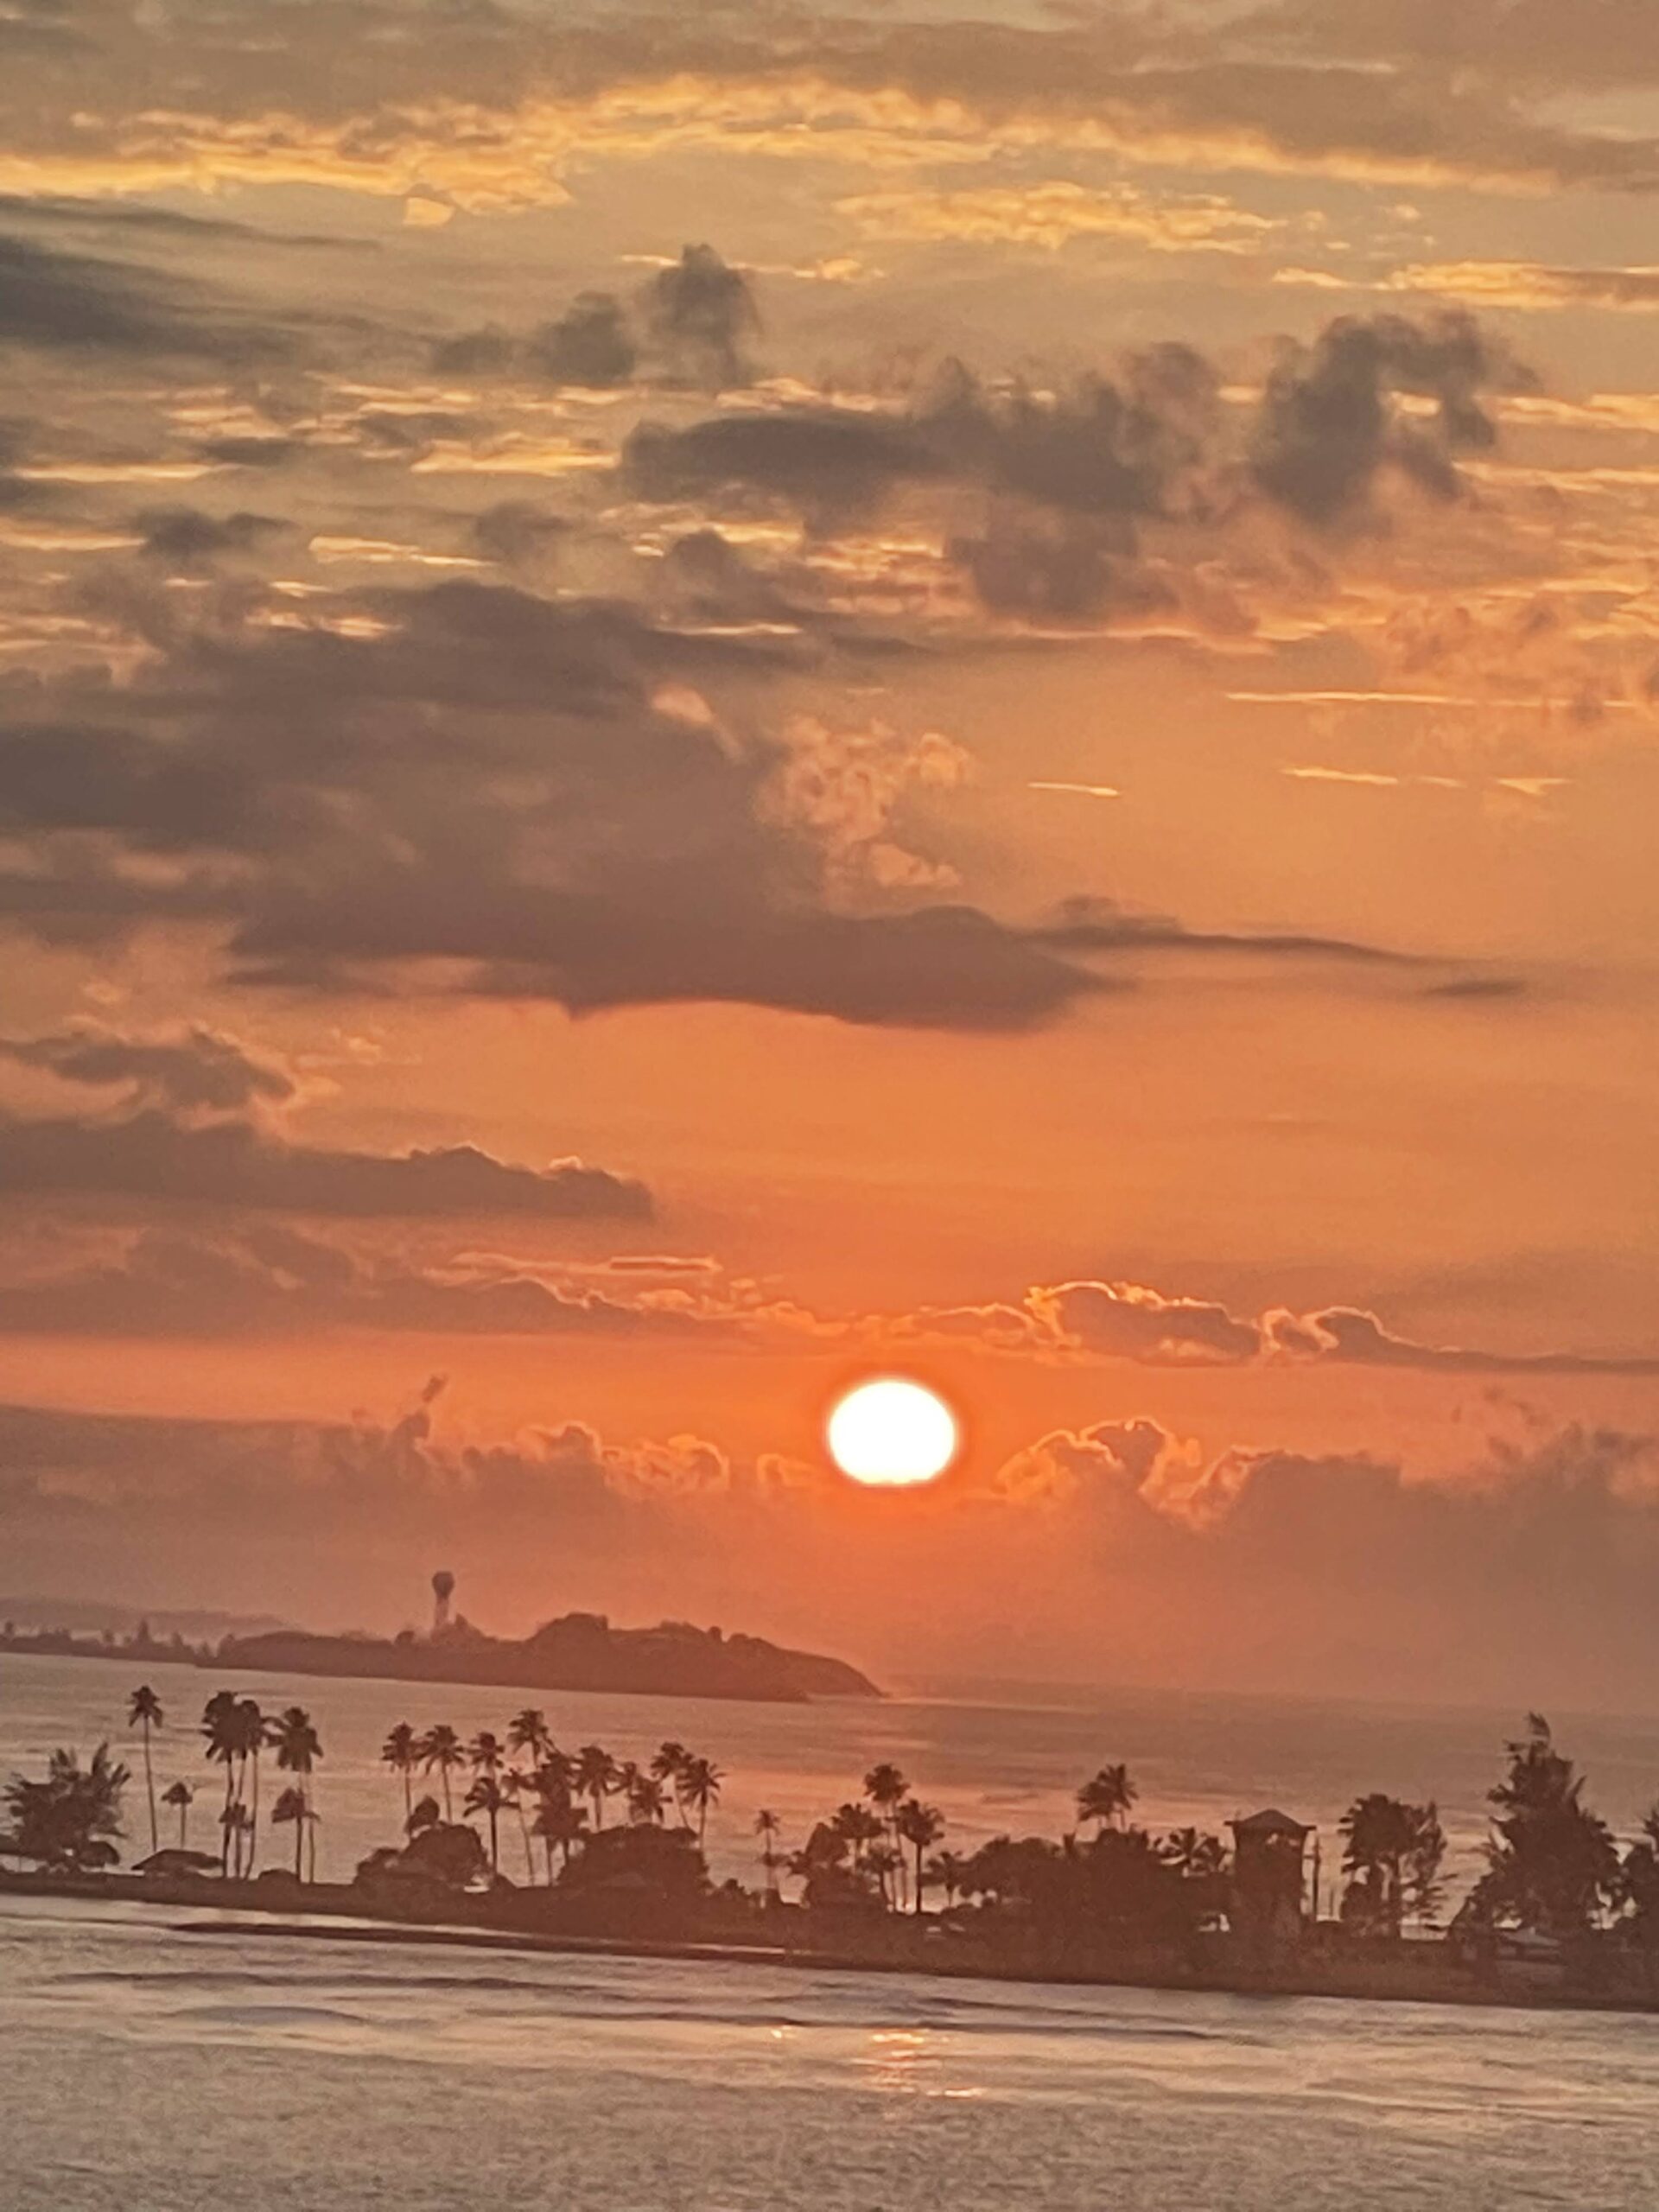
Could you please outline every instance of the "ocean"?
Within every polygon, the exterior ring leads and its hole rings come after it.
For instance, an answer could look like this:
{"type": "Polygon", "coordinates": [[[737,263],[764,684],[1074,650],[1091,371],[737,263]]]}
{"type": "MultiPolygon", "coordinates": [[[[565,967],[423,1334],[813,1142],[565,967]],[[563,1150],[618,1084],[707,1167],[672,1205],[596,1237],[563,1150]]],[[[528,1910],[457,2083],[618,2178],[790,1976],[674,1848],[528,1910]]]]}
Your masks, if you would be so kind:
{"type": "MultiPolygon", "coordinates": [[[[1639,2017],[1070,1988],[778,1970],[747,1965],[441,1950],[205,1933],[217,1916],[18,1897],[0,1901],[0,2212],[448,2212],[458,2201],[566,2212],[1651,2212],[1659,2102],[1659,2020],[1639,2017]]],[[[715,1869],[756,1878],[753,1812],[772,1805],[792,1837],[855,1789],[872,1760],[893,1758],[947,1815],[957,1848],[1000,1829],[1058,1828],[1075,1782],[1109,1758],[1128,1761],[1154,1825],[1210,1824],[1268,1802],[1321,1822],[1330,1858],[1340,1807],[1367,1788],[1439,1796],[1466,1872],[1482,1834],[1482,1797],[1520,1715],[1406,1712],[1247,1699],[1005,1690],[785,1708],[545,1695],[561,1742],[597,1740],[634,1758],[673,1735],[715,1758],[728,1780],[709,1835],[715,1869]]],[[[529,1694],[372,1683],[230,1679],[269,1707],[307,1704],[323,1737],[321,1872],[340,1874],[397,1829],[402,1792],[375,1757],[393,1721],[500,1728],[529,1694]]],[[[0,1775],[60,1744],[124,1743],[130,1664],[0,1658],[0,1775]]],[[[1626,1831],[1659,1789],[1659,1723],[1557,1716],[1561,1740],[1590,1770],[1590,1799],[1626,1831]]],[[[208,1841],[219,1785],[197,1762],[194,1724],[220,1677],[192,1669],[149,1669],[168,1720],[155,1747],[158,1788],[180,1773],[200,1785],[195,1840],[208,1841]]],[[[130,1828],[146,1828],[141,1787],[129,1795],[130,1828]]]]}
{"type": "Polygon", "coordinates": [[[0,1900],[0,2212],[428,2212],[467,2204],[556,2212],[1651,2212],[1659,2088],[1659,2022],[1644,2018],[1041,1987],[662,1961],[462,1953],[185,1933],[136,1909],[0,1900]]]}

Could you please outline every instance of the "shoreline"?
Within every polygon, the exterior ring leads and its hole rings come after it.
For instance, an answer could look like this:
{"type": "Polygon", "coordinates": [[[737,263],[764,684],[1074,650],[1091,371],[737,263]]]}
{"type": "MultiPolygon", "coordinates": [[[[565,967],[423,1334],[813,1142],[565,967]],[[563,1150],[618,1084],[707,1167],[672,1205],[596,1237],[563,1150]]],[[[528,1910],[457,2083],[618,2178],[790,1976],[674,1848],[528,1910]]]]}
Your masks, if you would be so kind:
{"type": "Polygon", "coordinates": [[[239,1894],[224,1901],[206,1885],[153,1885],[139,1878],[86,1878],[18,1875],[0,1872],[0,1904],[10,1896],[54,1897],[96,1904],[138,1904],[149,1915],[193,1909],[227,1916],[171,1922],[168,1931],[180,1936],[330,1942],[758,1967],[800,1972],[987,1980],[1033,1986],[1125,1988],[1170,1993],[1442,2005],[1459,2008],[1659,2015],[1659,1991],[1644,1993],[1505,1982],[1437,1960],[1305,1957],[1259,1965],[1139,1958],[1077,1963],[995,1954],[986,1946],[916,1931],[921,1940],[898,1952],[887,1929],[881,1947],[865,1948],[822,1941],[770,1943],[719,1934],[704,1937],[624,1931],[540,1930],[463,1922],[412,1922],[377,1916],[349,1892],[332,1886],[323,1897],[262,1901],[239,1894]]]}

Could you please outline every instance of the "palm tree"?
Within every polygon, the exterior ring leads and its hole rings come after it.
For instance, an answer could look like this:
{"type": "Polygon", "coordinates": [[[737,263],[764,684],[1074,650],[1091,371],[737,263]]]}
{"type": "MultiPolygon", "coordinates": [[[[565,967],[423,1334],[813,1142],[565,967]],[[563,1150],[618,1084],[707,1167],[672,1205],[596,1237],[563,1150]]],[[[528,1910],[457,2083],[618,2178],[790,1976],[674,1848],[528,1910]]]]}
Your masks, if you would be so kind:
{"type": "Polygon", "coordinates": [[[929,1883],[943,1891],[947,1909],[954,1905],[957,1897],[962,1891],[968,1868],[968,1861],[955,1852],[945,1850],[936,1854],[928,1860],[925,1872],[929,1883]]]}
{"type": "Polygon", "coordinates": [[[679,1800],[678,1784],[691,1755],[683,1745],[673,1739],[664,1740],[651,1760],[650,1771],[652,1777],[674,1793],[683,1825],[688,1825],[684,1803],[679,1800]]]}
{"type": "Polygon", "coordinates": [[[654,1776],[642,1771],[630,1763],[624,1770],[624,1794],[626,1800],[630,1821],[638,1825],[660,1824],[664,1818],[668,1801],[667,1792],[663,1783],[654,1776]]]}
{"type": "Polygon", "coordinates": [[[486,1730],[479,1732],[467,1747],[467,1757],[474,1772],[495,1777],[505,1764],[505,1751],[501,1741],[493,1732],[486,1730]]]}
{"type": "Polygon", "coordinates": [[[620,1771],[613,1756],[601,1745],[590,1744],[581,1748],[575,1761],[575,1785],[576,1791],[592,1802],[595,1829],[604,1826],[603,1808],[606,1798],[615,1791],[620,1771]]]}
{"type": "Polygon", "coordinates": [[[223,1764],[226,1771],[226,1796],[219,1823],[222,1831],[221,1872],[229,1873],[233,1827],[229,1816],[235,1799],[236,1768],[241,1734],[238,1700],[230,1690],[220,1690],[206,1701],[201,1726],[208,1762],[223,1764]]]}
{"type": "Polygon", "coordinates": [[[532,1832],[543,1841],[546,1850],[548,1885],[553,1881],[552,1853],[556,1845],[560,1850],[563,1866],[569,1866],[573,1846],[581,1840],[588,1818],[585,1808],[575,1802],[568,1788],[553,1782],[540,1794],[540,1806],[532,1832]]]}
{"type": "Polygon", "coordinates": [[[1226,1848],[1218,1838],[1188,1826],[1169,1832],[1156,1847],[1159,1858],[1183,1879],[1197,1879],[1217,1877],[1225,1871],[1226,1848]]]}
{"type": "Polygon", "coordinates": [[[163,1794],[162,1802],[177,1810],[179,1821],[179,1849],[184,1849],[188,1842],[187,1831],[188,1809],[194,1800],[194,1791],[188,1783],[181,1779],[174,1782],[163,1794]]]}
{"type": "Polygon", "coordinates": [[[899,1835],[913,1848],[915,1859],[915,1887],[913,1910],[918,1915],[923,1910],[923,1853],[942,1839],[945,1827],[944,1817],[937,1808],[912,1799],[900,1805],[894,1821],[899,1835]]]}
{"type": "Polygon", "coordinates": [[[259,1804],[260,1754],[266,1743],[266,1721],[259,1706],[253,1699],[238,1700],[236,1709],[242,1777],[245,1787],[251,1772],[251,1784],[249,1806],[247,1873],[252,1874],[257,1857],[259,1804]]]}
{"type": "Polygon", "coordinates": [[[874,1766],[864,1777],[864,1795],[896,1834],[896,1817],[899,1808],[909,1793],[909,1783],[896,1765],[889,1762],[881,1762],[874,1766]]]}
{"type": "Polygon", "coordinates": [[[248,1808],[239,1799],[232,1799],[219,1815],[219,1824],[224,1833],[223,1862],[226,1872],[236,1878],[241,1878],[245,1872],[244,1846],[251,1831],[252,1822],[248,1808]]]}
{"type": "Polygon", "coordinates": [[[754,1831],[762,1840],[761,1860],[766,1874],[766,1886],[769,1895],[778,1895],[778,1869],[780,1857],[776,1843],[782,1832],[782,1821],[775,1811],[762,1808],[755,1816],[754,1831]]]}
{"type": "Polygon", "coordinates": [[[840,1807],[827,1825],[832,1834],[851,1847],[855,1867],[863,1867],[868,1847],[880,1840],[885,1831],[882,1823],[865,1805],[849,1802],[840,1807]]]}
{"type": "Polygon", "coordinates": [[[302,1856],[308,1823],[311,1817],[303,1789],[289,1785],[281,1791],[270,1815],[274,1825],[293,1824],[296,1831],[293,1874],[296,1881],[303,1881],[302,1856]]]}
{"type": "Polygon", "coordinates": [[[380,1759],[383,1764],[402,1777],[405,1803],[405,1823],[412,1811],[412,1777],[421,1762],[421,1745],[415,1731],[408,1722],[399,1722],[390,1731],[382,1747],[380,1759]]]}
{"type": "Polygon", "coordinates": [[[1380,1926],[1382,1931],[1399,1940],[1408,1904],[1422,1915],[1433,1910],[1439,1891],[1438,1877],[1446,1847],[1434,1805],[1414,1806],[1374,1792],[1351,1804],[1338,1824],[1344,1846],[1343,1868],[1352,1878],[1344,1901],[1344,1916],[1380,1926]]]}
{"type": "Polygon", "coordinates": [[[322,1753],[320,1738],[307,1710],[293,1705],[265,1726],[264,1738],[275,1752],[278,1770],[298,1777],[298,1783],[283,1792],[283,1799],[297,1799],[299,1810],[288,1815],[296,1824],[295,1872],[300,1878],[302,1851],[313,1815],[309,1801],[309,1778],[322,1753]]]}
{"type": "Polygon", "coordinates": [[[152,1853],[159,1847],[156,1794],[151,1760],[151,1731],[162,1727],[164,1716],[159,1699],[154,1690],[145,1683],[133,1692],[129,1701],[128,1726],[142,1727],[143,1756],[148,1802],[152,1853]]]}
{"type": "Polygon", "coordinates": [[[450,1777],[454,1769],[464,1763],[465,1756],[459,1735],[447,1724],[436,1724],[421,1738],[418,1748],[423,1771],[430,1774],[435,1767],[441,1777],[446,1823],[453,1821],[453,1812],[450,1777]]]}
{"type": "Polygon", "coordinates": [[[714,1763],[703,1757],[694,1756],[687,1759],[681,1776],[679,1794],[683,1803],[696,1813],[696,1833],[699,1850],[704,1843],[709,1811],[719,1800],[724,1778],[722,1772],[714,1763]]]}
{"type": "Polygon", "coordinates": [[[518,1766],[509,1765],[503,1771],[500,1780],[504,1798],[515,1810],[521,1833],[521,1839],[525,1857],[527,1879],[533,1881],[535,1872],[530,1827],[524,1800],[532,1786],[532,1777],[518,1766]]]}
{"type": "Polygon", "coordinates": [[[481,1770],[476,1775],[467,1792],[463,1808],[466,1813],[483,1812],[488,1820],[490,1858],[493,1876],[499,1872],[499,1816],[509,1801],[494,1773],[481,1770]]]}
{"type": "Polygon", "coordinates": [[[895,1878],[903,1872],[904,1863],[901,1849],[884,1837],[880,1840],[872,1843],[865,1856],[863,1864],[866,1872],[876,1877],[883,1905],[891,1910],[896,1907],[895,1878]]]}
{"type": "Polygon", "coordinates": [[[508,1725],[507,1741],[512,1751],[527,1754],[532,1770],[541,1763],[545,1755],[552,1747],[552,1736],[544,1713],[538,1708],[524,1708],[508,1725]]]}
{"type": "Polygon", "coordinates": [[[1125,1765],[1121,1763],[1103,1767],[1076,1795],[1078,1821],[1096,1822],[1098,1829],[1108,1825],[1121,1826],[1140,1794],[1125,1765]]]}

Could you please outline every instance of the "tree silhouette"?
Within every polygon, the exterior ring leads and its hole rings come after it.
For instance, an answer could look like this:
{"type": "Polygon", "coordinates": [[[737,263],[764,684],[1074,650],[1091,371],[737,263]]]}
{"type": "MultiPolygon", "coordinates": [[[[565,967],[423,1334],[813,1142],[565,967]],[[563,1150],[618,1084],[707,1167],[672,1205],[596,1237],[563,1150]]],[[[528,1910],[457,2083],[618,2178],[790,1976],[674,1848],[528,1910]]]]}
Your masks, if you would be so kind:
{"type": "Polygon", "coordinates": [[[499,1779],[493,1772],[483,1770],[477,1773],[467,1792],[463,1808],[467,1814],[482,1812],[488,1821],[490,1864],[492,1874],[499,1873],[499,1819],[508,1801],[499,1779]]]}
{"type": "Polygon", "coordinates": [[[703,1844],[709,1810],[719,1800],[724,1778],[722,1772],[712,1761],[699,1755],[687,1759],[680,1778],[679,1794],[683,1803],[696,1815],[696,1831],[700,1851],[703,1844]]]}
{"type": "Polygon", "coordinates": [[[151,1758],[151,1730],[159,1730],[164,1723],[163,1710],[155,1690],[146,1683],[137,1688],[130,1697],[127,1719],[129,1728],[137,1726],[142,1728],[142,1743],[152,1854],[159,1847],[156,1802],[151,1758]]]}
{"type": "Polygon", "coordinates": [[[1510,1764],[1503,1780],[1488,1795],[1497,1815],[1486,1849],[1487,1869],[1469,1901],[1473,1916],[1568,1938],[1591,1928],[1618,1891],[1619,1870],[1617,1849],[1605,1823],[1581,1804],[1584,1780],[1570,1760],[1555,1750],[1548,1722],[1536,1713],[1529,1716],[1526,1736],[1507,1746],[1510,1764]]]}
{"type": "Polygon", "coordinates": [[[899,1808],[894,1821],[899,1834],[914,1853],[915,1878],[913,1910],[918,1915],[923,1910],[924,1853],[944,1836],[946,1822],[938,1808],[920,1803],[912,1797],[899,1808]]]}
{"type": "Polygon", "coordinates": [[[1338,1823],[1344,1847],[1343,1868],[1351,1878],[1341,1904],[1344,1920],[1398,1941],[1408,1910],[1426,1918],[1433,1910],[1440,1895],[1439,1876],[1446,1846],[1434,1805],[1414,1806],[1377,1792],[1354,1802],[1338,1823]]]}
{"type": "Polygon", "coordinates": [[[582,1746],[576,1755],[575,1787],[578,1794],[588,1798],[592,1807],[595,1830],[604,1827],[604,1802],[615,1789],[620,1779],[620,1768],[610,1752],[601,1745],[591,1744],[582,1746]]]}
{"type": "Polygon", "coordinates": [[[50,1871],[79,1873],[99,1871],[118,1863],[115,1839],[121,1835],[121,1796],[130,1777],[128,1768],[112,1760],[107,1743],[99,1745],[85,1770],[74,1752],[60,1748],[50,1755],[45,1778],[35,1782],[14,1773],[3,1793],[11,1829],[6,1847],[17,1857],[37,1861],[50,1871]]]}
{"type": "Polygon", "coordinates": [[[182,1850],[188,1846],[188,1815],[194,1794],[190,1785],[181,1778],[175,1781],[162,1794],[162,1802],[177,1810],[179,1821],[179,1848],[182,1850]]]}
{"type": "Polygon", "coordinates": [[[440,1776],[446,1824],[453,1822],[451,1772],[465,1762],[465,1753],[456,1732],[447,1724],[436,1724],[420,1738],[419,1750],[423,1770],[429,1774],[435,1769],[440,1776]]]}
{"type": "Polygon", "coordinates": [[[1121,1763],[1104,1766],[1078,1789],[1076,1806],[1079,1822],[1095,1822],[1098,1828],[1122,1824],[1140,1794],[1125,1765],[1121,1763]]]}
{"type": "Polygon", "coordinates": [[[412,1809],[412,1778],[422,1762],[422,1742],[408,1722],[399,1722],[389,1732],[380,1751],[381,1763],[402,1778],[405,1808],[405,1826],[412,1809]]]}

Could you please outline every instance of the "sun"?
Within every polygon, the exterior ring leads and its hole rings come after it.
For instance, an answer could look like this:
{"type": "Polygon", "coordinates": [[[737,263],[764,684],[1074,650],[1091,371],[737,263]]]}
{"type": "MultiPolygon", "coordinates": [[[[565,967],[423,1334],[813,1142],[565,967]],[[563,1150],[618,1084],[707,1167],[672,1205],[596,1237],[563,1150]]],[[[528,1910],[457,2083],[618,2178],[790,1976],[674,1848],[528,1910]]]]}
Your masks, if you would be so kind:
{"type": "Polygon", "coordinates": [[[956,1417],[944,1400],[926,1387],[903,1377],[874,1378],[855,1388],[838,1401],[829,1418],[826,1440],[836,1465],[853,1480],[870,1486],[908,1486],[932,1482],[948,1468],[958,1451],[959,1435],[956,1417]]]}

